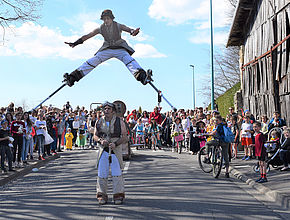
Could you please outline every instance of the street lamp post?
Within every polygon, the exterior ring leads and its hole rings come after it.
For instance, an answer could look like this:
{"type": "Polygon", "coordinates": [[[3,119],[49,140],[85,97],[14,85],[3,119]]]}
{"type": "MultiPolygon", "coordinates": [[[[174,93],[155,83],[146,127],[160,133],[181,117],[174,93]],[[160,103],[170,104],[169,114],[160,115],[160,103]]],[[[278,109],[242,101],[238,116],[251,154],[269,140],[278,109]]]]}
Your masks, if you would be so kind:
{"type": "Polygon", "coordinates": [[[213,51],[213,23],[212,6],[212,0],[210,0],[210,18],[211,34],[211,109],[214,110],[214,104],[215,106],[214,101],[214,68],[213,51]]]}
{"type": "Polygon", "coordinates": [[[191,68],[192,66],[193,72],[193,79],[192,77],[193,81],[193,111],[195,108],[195,82],[194,69],[194,65],[190,65],[191,68]]]}

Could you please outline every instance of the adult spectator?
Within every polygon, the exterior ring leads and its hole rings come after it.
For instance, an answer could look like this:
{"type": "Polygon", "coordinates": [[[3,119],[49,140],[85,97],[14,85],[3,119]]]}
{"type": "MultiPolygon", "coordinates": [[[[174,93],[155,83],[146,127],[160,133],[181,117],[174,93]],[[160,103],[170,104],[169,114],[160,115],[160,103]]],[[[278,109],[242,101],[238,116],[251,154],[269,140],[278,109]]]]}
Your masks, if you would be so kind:
{"type": "Polygon", "coordinates": [[[22,114],[21,112],[17,112],[15,116],[16,118],[17,119],[13,121],[11,125],[11,129],[12,137],[14,138],[13,147],[13,161],[15,166],[17,167],[21,167],[23,165],[19,164],[21,163],[21,158],[23,143],[23,135],[25,132],[25,123],[21,120],[22,114]],[[16,154],[17,156],[17,164],[16,161],[16,154]]]}
{"type": "Polygon", "coordinates": [[[273,118],[270,121],[268,125],[268,130],[269,132],[272,128],[277,127],[281,127],[286,126],[286,122],[280,117],[280,115],[279,111],[275,111],[273,114],[273,118]]]}
{"type": "Polygon", "coordinates": [[[146,124],[144,123],[149,123],[149,117],[147,111],[143,111],[142,115],[141,116],[141,120],[144,125],[146,124]]]}
{"type": "Polygon", "coordinates": [[[57,130],[58,128],[58,137],[57,152],[62,152],[61,148],[62,142],[62,136],[64,135],[65,129],[65,124],[66,124],[65,120],[64,115],[61,114],[58,119],[57,130]]]}
{"type": "Polygon", "coordinates": [[[138,117],[137,119],[137,112],[135,108],[127,117],[126,119],[128,123],[129,121],[129,120],[133,118],[134,121],[137,121],[138,117]]]}
{"type": "Polygon", "coordinates": [[[14,114],[14,103],[12,102],[8,105],[7,110],[7,112],[11,112],[9,113],[14,114]]]}
{"type": "Polygon", "coordinates": [[[281,146],[280,157],[283,162],[284,166],[281,170],[281,171],[285,171],[290,169],[289,163],[290,163],[289,159],[290,157],[290,129],[288,128],[286,129],[285,129],[283,133],[284,133],[285,139],[281,146]]]}
{"type": "Polygon", "coordinates": [[[201,106],[199,109],[198,107],[197,114],[197,121],[200,121],[205,119],[206,117],[203,111],[203,109],[201,106]]]}
{"type": "Polygon", "coordinates": [[[72,108],[69,101],[67,101],[66,105],[65,103],[65,108],[66,110],[70,110],[72,108]]]}
{"type": "Polygon", "coordinates": [[[88,130],[89,146],[92,148],[94,148],[94,142],[93,138],[95,126],[96,120],[97,122],[96,113],[92,112],[88,118],[87,122],[88,130]]]}
{"type": "Polygon", "coordinates": [[[238,113],[234,112],[234,108],[233,107],[229,107],[229,114],[227,116],[229,119],[233,116],[237,117],[236,116],[238,115],[236,114],[238,113]]]}
{"type": "Polygon", "coordinates": [[[154,118],[156,123],[159,125],[162,123],[162,117],[160,113],[159,107],[156,106],[154,109],[154,111],[150,113],[149,121],[150,123],[153,118],[154,118]]]}
{"type": "Polygon", "coordinates": [[[244,112],[244,116],[248,116],[250,119],[250,123],[253,124],[256,120],[254,116],[249,110],[245,110],[244,112]]]}
{"type": "Polygon", "coordinates": [[[268,132],[268,124],[267,123],[268,119],[266,115],[262,115],[261,120],[261,131],[263,134],[267,134],[268,132]]]}

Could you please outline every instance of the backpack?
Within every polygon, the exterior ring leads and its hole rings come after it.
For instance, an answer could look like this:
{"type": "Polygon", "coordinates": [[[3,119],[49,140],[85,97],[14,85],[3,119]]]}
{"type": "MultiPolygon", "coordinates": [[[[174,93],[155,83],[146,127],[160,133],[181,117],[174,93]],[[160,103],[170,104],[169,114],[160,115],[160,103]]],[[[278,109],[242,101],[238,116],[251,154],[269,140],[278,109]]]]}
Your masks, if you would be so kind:
{"type": "Polygon", "coordinates": [[[230,143],[234,142],[235,136],[231,130],[230,127],[224,126],[223,127],[224,132],[224,136],[223,138],[225,143],[230,143]]]}

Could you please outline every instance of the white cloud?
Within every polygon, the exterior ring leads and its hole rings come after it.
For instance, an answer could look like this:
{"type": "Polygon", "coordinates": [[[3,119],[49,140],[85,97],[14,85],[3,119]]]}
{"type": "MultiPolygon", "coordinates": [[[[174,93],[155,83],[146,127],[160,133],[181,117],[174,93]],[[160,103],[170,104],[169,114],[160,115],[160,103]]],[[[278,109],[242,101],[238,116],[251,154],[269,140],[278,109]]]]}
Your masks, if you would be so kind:
{"type": "Polygon", "coordinates": [[[151,45],[149,44],[143,44],[139,43],[134,45],[134,48],[136,52],[134,53],[134,57],[141,58],[150,58],[148,57],[159,58],[166,57],[166,55],[161,53],[157,51],[158,50],[151,45]]]}
{"type": "MultiPolygon", "coordinates": [[[[64,36],[59,29],[51,29],[45,26],[41,26],[31,22],[27,22],[18,27],[11,27],[12,31],[7,32],[5,36],[6,41],[3,46],[0,46],[0,56],[26,56],[39,58],[60,57],[73,60],[78,59],[83,59],[91,57],[101,46],[103,43],[103,39],[99,37],[95,37],[90,39],[83,44],[72,49],[63,42],[72,42],[78,39],[82,34],[90,32],[100,25],[94,22],[84,22],[80,32],[77,32],[70,36],[64,36]]],[[[136,47],[136,57],[163,57],[166,56],[158,52],[156,48],[148,44],[137,44],[132,47],[136,47]]],[[[141,32],[140,38],[134,39],[139,42],[151,38],[141,32]]]]}
{"type": "MultiPolygon", "coordinates": [[[[208,28],[209,13],[210,15],[209,4],[209,0],[153,0],[152,4],[150,5],[148,13],[150,17],[159,20],[167,22],[170,25],[177,25],[189,22],[194,22],[199,25],[200,28],[208,28]]],[[[228,3],[224,0],[214,0],[213,3],[213,18],[215,27],[224,27],[227,21],[226,12],[228,7],[228,3]]]]}
{"type": "MultiPolygon", "coordinates": [[[[208,30],[201,30],[196,32],[195,32],[193,37],[189,38],[190,42],[197,44],[201,44],[203,43],[210,44],[210,31],[208,30]]],[[[214,44],[221,45],[225,45],[226,43],[227,38],[229,33],[220,31],[218,32],[214,32],[214,44]]]]}

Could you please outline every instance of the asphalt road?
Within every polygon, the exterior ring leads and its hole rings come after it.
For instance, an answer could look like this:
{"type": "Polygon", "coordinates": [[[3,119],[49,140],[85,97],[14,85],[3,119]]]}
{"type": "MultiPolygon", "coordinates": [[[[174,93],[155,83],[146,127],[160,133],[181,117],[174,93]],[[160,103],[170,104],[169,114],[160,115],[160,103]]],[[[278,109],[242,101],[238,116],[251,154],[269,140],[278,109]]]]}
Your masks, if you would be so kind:
{"type": "MultiPolygon", "coordinates": [[[[150,220],[159,219],[242,219],[281,219],[280,215],[270,209],[238,186],[234,178],[226,179],[223,174],[220,179],[215,179],[209,174],[203,173],[199,168],[195,157],[184,153],[180,155],[167,151],[159,151],[155,152],[142,150],[135,152],[135,156],[129,161],[125,162],[126,170],[125,169],[126,199],[123,205],[114,205],[111,200],[107,205],[101,206],[97,204],[95,187],[96,179],[95,159],[96,151],[76,151],[64,153],[61,158],[51,162],[41,169],[0,188],[0,219],[87,219],[103,219],[107,220],[124,219],[146,219],[150,220]]],[[[108,195],[112,199],[112,194],[108,195]]]]}

